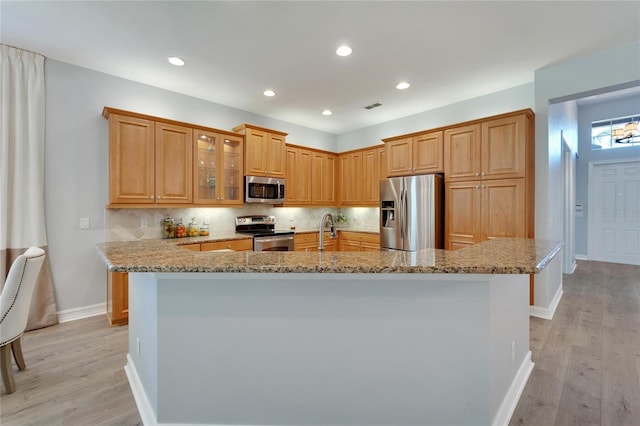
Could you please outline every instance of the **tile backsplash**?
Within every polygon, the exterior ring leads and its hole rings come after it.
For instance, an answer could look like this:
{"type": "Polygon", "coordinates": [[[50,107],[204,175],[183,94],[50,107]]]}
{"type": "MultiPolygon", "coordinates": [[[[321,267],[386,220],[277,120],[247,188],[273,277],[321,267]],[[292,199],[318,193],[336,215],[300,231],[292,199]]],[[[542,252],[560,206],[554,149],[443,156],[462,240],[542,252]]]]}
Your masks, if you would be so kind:
{"type": "Polygon", "coordinates": [[[121,241],[162,238],[162,220],[168,216],[177,219],[182,219],[184,224],[188,224],[194,217],[199,226],[204,222],[209,224],[211,236],[231,234],[235,232],[235,220],[236,216],[253,215],[272,215],[276,217],[276,229],[289,229],[293,226],[298,230],[314,230],[318,228],[321,216],[325,211],[329,211],[335,215],[340,212],[348,219],[344,227],[362,230],[378,230],[379,210],[374,207],[361,207],[339,208],[317,207],[310,208],[296,207],[275,207],[260,205],[246,205],[239,208],[196,208],[136,209],[105,209],[105,241],[121,241]]]}

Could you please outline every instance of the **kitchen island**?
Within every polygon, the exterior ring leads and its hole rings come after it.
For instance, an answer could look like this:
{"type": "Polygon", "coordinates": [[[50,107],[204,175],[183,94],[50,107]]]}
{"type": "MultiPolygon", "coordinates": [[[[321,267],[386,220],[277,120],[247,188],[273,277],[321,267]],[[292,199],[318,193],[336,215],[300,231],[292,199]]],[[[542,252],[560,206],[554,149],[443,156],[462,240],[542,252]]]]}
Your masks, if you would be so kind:
{"type": "Polygon", "coordinates": [[[110,270],[130,273],[129,355],[126,370],[144,424],[173,424],[356,425],[507,424],[533,366],[529,349],[528,273],[539,273],[559,251],[559,243],[533,240],[502,239],[487,241],[458,251],[426,250],[415,252],[190,252],[174,241],[106,243],[98,247],[110,270]]]}

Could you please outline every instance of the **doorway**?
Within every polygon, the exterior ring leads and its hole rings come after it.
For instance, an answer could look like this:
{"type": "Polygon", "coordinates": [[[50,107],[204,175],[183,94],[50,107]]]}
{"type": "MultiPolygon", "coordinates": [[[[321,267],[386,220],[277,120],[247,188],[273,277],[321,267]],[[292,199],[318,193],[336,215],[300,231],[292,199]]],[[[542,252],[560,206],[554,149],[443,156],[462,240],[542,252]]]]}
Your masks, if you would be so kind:
{"type": "Polygon", "coordinates": [[[562,182],[563,202],[563,240],[564,244],[563,251],[563,265],[562,269],[564,274],[572,274],[576,268],[575,255],[575,212],[574,214],[576,193],[575,180],[576,173],[575,166],[575,155],[572,150],[570,145],[566,139],[564,131],[561,131],[560,135],[561,139],[562,159],[562,170],[563,178],[562,182]]]}
{"type": "Polygon", "coordinates": [[[637,265],[640,265],[640,161],[635,160],[593,161],[589,163],[588,256],[590,260],[637,265]]]}

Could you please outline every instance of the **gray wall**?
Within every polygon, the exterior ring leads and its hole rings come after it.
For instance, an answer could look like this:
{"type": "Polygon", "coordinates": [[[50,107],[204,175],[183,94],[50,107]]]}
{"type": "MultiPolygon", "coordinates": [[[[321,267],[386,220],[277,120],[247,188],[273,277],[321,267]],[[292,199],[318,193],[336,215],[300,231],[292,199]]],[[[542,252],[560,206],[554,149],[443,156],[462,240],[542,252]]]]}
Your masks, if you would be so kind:
{"type": "Polygon", "coordinates": [[[524,85],[518,86],[483,96],[452,104],[406,117],[357,130],[337,136],[337,147],[339,152],[370,146],[382,143],[381,139],[431,129],[517,110],[534,107],[534,83],[529,83],[524,85]]]}
{"type": "Polygon", "coordinates": [[[640,95],[635,95],[612,101],[604,101],[599,103],[582,105],[578,107],[578,130],[579,156],[577,160],[576,179],[576,204],[583,204],[583,217],[576,217],[576,254],[582,256],[588,256],[588,174],[589,162],[594,161],[640,158],[640,146],[628,147],[605,150],[591,150],[591,123],[600,120],[640,114],[640,95]]]}
{"type": "Polygon", "coordinates": [[[332,151],[336,151],[336,136],[329,134],[130,81],[53,60],[45,60],[46,102],[45,165],[45,209],[47,232],[55,294],[59,311],[105,303],[105,265],[96,252],[96,244],[104,241],[105,206],[108,199],[108,122],[101,115],[104,106],[108,106],[227,130],[244,122],[288,132],[287,140],[294,143],[332,151]],[[79,230],[79,217],[90,218],[91,229],[79,230]]]}

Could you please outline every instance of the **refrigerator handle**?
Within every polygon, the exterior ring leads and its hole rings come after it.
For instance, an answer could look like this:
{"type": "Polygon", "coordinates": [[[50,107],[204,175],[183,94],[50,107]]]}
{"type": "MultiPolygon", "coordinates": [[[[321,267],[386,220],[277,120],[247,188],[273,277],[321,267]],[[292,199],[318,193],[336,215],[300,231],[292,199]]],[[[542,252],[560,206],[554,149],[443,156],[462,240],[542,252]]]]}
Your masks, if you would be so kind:
{"type": "Polygon", "coordinates": [[[397,214],[401,236],[401,239],[404,240],[404,213],[403,209],[404,205],[404,190],[400,190],[400,201],[398,204],[397,214]]]}
{"type": "MultiPolygon", "coordinates": [[[[408,231],[407,227],[408,221],[408,192],[409,191],[405,190],[404,201],[404,203],[402,207],[403,218],[402,223],[403,221],[404,234],[406,235],[405,239],[408,239],[408,231]]],[[[403,240],[403,245],[407,242],[403,240]]]]}

